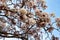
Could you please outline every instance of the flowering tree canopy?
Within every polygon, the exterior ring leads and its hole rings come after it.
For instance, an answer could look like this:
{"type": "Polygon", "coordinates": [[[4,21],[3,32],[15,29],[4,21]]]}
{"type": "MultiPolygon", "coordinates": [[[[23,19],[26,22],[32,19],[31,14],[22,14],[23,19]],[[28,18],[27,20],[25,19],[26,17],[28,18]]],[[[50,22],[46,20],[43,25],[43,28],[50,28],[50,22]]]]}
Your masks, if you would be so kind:
{"type": "MultiPolygon", "coordinates": [[[[52,33],[53,30],[57,30],[58,32],[60,32],[60,18],[56,18],[54,13],[49,14],[48,12],[44,12],[43,10],[45,10],[47,8],[46,1],[45,0],[16,0],[16,3],[13,3],[12,0],[0,0],[0,37],[5,37],[5,38],[19,38],[23,40],[28,40],[30,37],[33,37],[34,38],[34,40],[42,40],[43,37],[44,37],[44,35],[42,36],[43,33],[48,34],[46,35],[45,40],[49,39],[49,40],[59,40],[59,38],[58,37],[56,37],[52,33]],[[54,20],[56,21],[52,22],[52,18],[55,18],[54,20]],[[49,37],[49,32],[52,35],[49,37]],[[56,25],[56,27],[55,26],[53,26],[54,23],[56,25]],[[33,10],[33,12],[32,11],[33,10]],[[42,29],[44,29],[42,30],[42,29]],[[13,5],[13,6],[12,5],[13,5]],[[11,6],[12,6],[12,7],[11,6]],[[57,27],[57,28],[56,28],[57,27]]],[[[32,40],[31,38],[30,40],[32,40]]]]}

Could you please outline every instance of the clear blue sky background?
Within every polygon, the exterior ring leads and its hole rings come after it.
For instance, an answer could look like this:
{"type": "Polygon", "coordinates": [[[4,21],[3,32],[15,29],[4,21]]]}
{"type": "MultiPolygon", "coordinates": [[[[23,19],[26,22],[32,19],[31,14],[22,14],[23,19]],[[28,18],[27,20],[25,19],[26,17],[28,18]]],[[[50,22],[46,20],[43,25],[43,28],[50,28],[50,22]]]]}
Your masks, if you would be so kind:
{"type": "MultiPolygon", "coordinates": [[[[52,12],[54,12],[56,16],[56,17],[60,17],[60,0],[46,0],[48,8],[44,11],[51,13],[52,12]]],[[[55,36],[59,37],[60,38],[59,35],[60,37],[60,35],[55,29],[54,32],[53,32],[55,36]]],[[[56,27],[55,24],[54,26],[56,27]]],[[[52,21],[54,21],[53,19],[52,21]]],[[[60,40],[60,39],[59,39],[59,40],[60,40]]]]}
{"type": "MultiPolygon", "coordinates": [[[[60,17],[60,0],[46,0],[48,8],[44,11],[51,13],[51,12],[55,12],[56,16],[56,17],[60,17]]],[[[54,35],[57,36],[58,36],[57,31],[54,31],[54,35]]],[[[9,40],[11,39],[6,39],[9,40]]],[[[11,40],[13,40],[12,38],[11,40]]],[[[14,1],[15,1],[16,0],[14,0],[14,1]]],[[[59,34],[59,36],[60,36],[60,35],[59,34]]],[[[1,39],[0,38],[0,40],[1,40],[1,39]]]]}
{"type": "Polygon", "coordinates": [[[46,0],[48,7],[46,11],[50,13],[51,12],[55,12],[56,16],[56,17],[60,17],[60,0],[46,0]]]}

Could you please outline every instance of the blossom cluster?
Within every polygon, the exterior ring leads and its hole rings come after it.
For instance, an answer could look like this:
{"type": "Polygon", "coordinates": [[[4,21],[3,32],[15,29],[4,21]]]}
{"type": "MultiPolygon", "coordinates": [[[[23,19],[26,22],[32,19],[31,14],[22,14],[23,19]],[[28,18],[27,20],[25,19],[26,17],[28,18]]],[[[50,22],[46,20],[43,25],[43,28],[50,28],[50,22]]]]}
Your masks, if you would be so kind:
{"type": "MultiPolygon", "coordinates": [[[[49,32],[51,33],[53,31],[53,29],[56,29],[53,26],[52,22],[51,22],[51,17],[55,17],[55,15],[52,13],[52,14],[50,14],[46,12],[43,12],[44,9],[46,9],[47,7],[45,0],[21,0],[19,1],[20,3],[16,3],[16,4],[12,3],[11,4],[7,4],[8,1],[7,0],[0,0],[1,4],[0,4],[0,32],[5,32],[5,34],[1,36],[9,36],[9,34],[12,36],[13,36],[13,37],[16,36],[16,37],[23,37],[26,38],[27,34],[28,36],[33,36],[35,38],[35,40],[40,40],[41,39],[41,35],[40,34],[42,34],[43,32],[40,32],[42,28],[45,30],[46,33],[49,32]],[[9,7],[8,5],[10,5],[13,4],[13,8],[9,7]],[[31,12],[32,9],[34,12],[31,12]],[[42,8],[43,10],[39,9],[42,8]],[[19,35],[20,33],[21,35],[19,35]],[[10,33],[8,34],[8,33],[10,33]],[[39,34],[39,33],[41,33],[39,34]],[[35,15],[34,15],[35,14],[35,15]],[[48,26],[48,27],[47,26],[48,26]]],[[[57,26],[60,27],[60,18],[56,18],[55,22],[54,23],[56,23],[57,26]]],[[[12,2],[12,0],[9,0],[10,2],[12,2]]],[[[55,40],[54,38],[53,40],[55,40]]],[[[47,37],[48,38],[48,37],[47,37]]],[[[53,38],[53,37],[52,38],[53,38]]]]}

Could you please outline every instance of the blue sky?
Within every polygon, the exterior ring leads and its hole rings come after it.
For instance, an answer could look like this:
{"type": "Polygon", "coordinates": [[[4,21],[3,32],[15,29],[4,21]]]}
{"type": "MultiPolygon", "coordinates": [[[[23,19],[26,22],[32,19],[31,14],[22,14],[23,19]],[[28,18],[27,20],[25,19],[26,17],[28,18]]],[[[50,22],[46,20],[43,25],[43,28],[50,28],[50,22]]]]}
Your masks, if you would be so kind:
{"type": "Polygon", "coordinates": [[[60,17],[60,0],[46,0],[48,7],[46,11],[50,13],[51,12],[55,12],[56,16],[56,17],[60,17]]]}
{"type": "MultiPolygon", "coordinates": [[[[60,0],[46,0],[48,8],[44,11],[51,13],[52,12],[54,12],[56,16],[56,17],[60,17],[60,0]]],[[[59,37],[60,38],[59,35],[60,37],[60,35],[55,29],[53,32],[55,36],[59,37]]],[[[55,24],[54,26],[56,27],[55,24]]],[[[54,21],[53,19],[52,21],[54,21]]]]}

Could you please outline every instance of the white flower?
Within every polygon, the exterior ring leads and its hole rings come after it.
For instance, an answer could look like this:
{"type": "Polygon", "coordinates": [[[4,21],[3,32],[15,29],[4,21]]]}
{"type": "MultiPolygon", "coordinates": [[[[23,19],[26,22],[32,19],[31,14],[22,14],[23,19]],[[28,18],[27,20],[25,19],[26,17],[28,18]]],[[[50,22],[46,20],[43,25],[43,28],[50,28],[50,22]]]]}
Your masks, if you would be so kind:
{"type": "Polygon", "coordinates": [[[29,7],[33,7],[35,4],[35,2],[31,1],[29,1],[25,4],[29,7]]]}
{"type": "Polygon", "coordinates": [[[35,11],[36,15],[40,17],[42,12],[42,11],[36,8],[35,11]]]}
{"type": "Polygon", "coordinates": [[[36,22],[33,18],[29,18],[29,24],[35,24],[36,22]]]}
{"type": "Polygon", "coordinates": [[[25,15],[23,15],[23,19],[27,19],[28,17],[25,15]]]}

